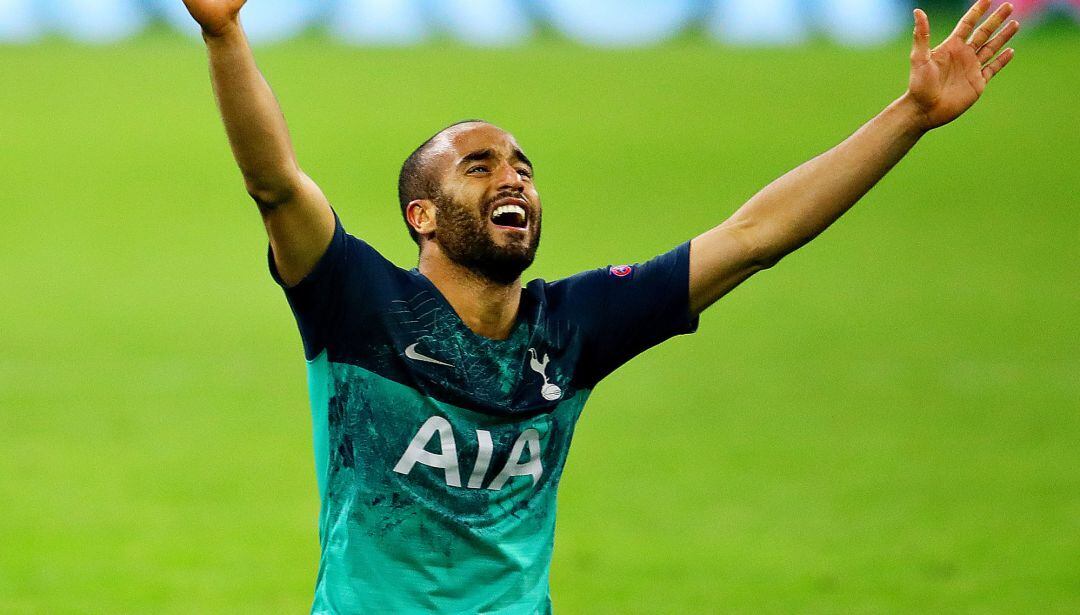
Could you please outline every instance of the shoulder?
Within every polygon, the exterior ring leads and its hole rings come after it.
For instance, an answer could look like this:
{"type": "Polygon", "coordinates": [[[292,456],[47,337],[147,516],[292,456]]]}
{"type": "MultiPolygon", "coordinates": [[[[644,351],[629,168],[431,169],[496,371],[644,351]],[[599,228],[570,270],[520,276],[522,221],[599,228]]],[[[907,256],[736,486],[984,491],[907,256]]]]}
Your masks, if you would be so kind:
{"type": "MultiPolygon", "coordinates": [[[[416,285],[408,271],[396,265],[367,242],[347,232],[339,222],[334,235],[326,251],[310,273],[296,285],[285,288],[286,295],[292,300],[301,300],[305,297],[310,297],[312,301],[341,304],[350,309],[376,307],[383,303],[387,298],[394,298],[416,285]]],[[[274,268],[271,257],[271,269],[275,279],[280,281],[274,268]]]]}
{"type": "Polygon", "coordinates": [[[345,267],[346,273],[342,281],[345,285],[360,290],[369,295],[374,291],[381,289],[394,292],[419,286],[414,276],[409,271],[395,264],[374,247],[364,240],[346,233],[344,237],[345,267]]]}
{"type": "Polygon", "coordinates": [[[661,260],[666,261],[667,268],[675,268],[683,250],[681,247],[645,263],[613,264],[586,270],[567,277],[551,281],[540,279],[533,279],[527,286],[528,292],[545,299],[548,305],[553,308],[580,301],[589,301],[601,298],[612,291],[632,288],[643,270],[649,271],[655,269],[661,260]]]}
{"type": "Polygon", "coordinates": [[[594,310],[610,292],[613,285],[632,276],[632,265],[613,265],[586,270],[567,277],[549,281],[544,279],[534,279],[527,284],[525,292],[543,306],[549,315],[573,320],[584,316],[594,310]]]}
{"type": "Polygon", "coordinates": [[[543,305],[548,316],[580,322],[592,328],[609,328],[622,319],[646,319],[669,310],[676,313],[685,312],[689,291],[689,241],[644,262],[608,265],[591,269],[553,281],[536,279],[527,284],[527,291],[543,305]]]}

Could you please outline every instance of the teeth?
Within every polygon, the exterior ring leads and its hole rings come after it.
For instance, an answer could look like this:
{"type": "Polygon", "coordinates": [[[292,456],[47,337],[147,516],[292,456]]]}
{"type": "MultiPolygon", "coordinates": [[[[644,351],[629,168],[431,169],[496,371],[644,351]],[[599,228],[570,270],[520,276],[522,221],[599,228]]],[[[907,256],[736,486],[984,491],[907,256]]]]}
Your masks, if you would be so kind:
{"type": "Polygon", "coordinates": [[[517,214],[525,217],[526,213],[523,207],[516,205],[504,205],[495,210],[492,215],[493,218],[503,214],[517,214]]]}

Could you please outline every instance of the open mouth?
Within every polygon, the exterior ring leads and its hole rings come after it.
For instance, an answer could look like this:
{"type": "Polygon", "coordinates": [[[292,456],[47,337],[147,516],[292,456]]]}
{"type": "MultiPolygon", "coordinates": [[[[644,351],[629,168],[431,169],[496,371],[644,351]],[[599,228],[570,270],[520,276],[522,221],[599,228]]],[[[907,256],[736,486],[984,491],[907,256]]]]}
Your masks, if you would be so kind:
{"type": "Polygon", "coordinates": [[[524,206],[524,202],[522,199],[512,198],[500,200],[503,204],[495,208],[490,218],[494,225],[501,227],[524,230],[528,228],[528,220],[527,211],[524,206]]]}

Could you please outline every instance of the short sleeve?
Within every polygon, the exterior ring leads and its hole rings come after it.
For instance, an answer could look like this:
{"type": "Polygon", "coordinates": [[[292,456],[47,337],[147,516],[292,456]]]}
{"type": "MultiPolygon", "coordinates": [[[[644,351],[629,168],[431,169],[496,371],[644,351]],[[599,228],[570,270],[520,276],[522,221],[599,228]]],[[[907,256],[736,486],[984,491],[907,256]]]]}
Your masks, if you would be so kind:
{"type": "Polygon", "coordinates": [[[329,347],[342,327],[345,314],[363,306],[354,305],[370,295],[369,290],[380,283],[385,284],[385,279],[397,268],[368,244],[348,234],[335,212],[335,230],[328,248],[310,273],[297,284],[290,287],[283,282],[276,267],[272,247],[268,251],[268,265],[272,277],[283,289],[296,320],[303,342],[306,358],[311,361],[329,347]]]}
{"type": "Polygon", "coordinates": [[[689,263],[690,243],[687,242],[642,264],[613,266],[587,271],[552,284],[561,287],[561,301],[567,317],[577,324],[583,337],[583,346],[576,377],[582,386],[591,387],[638,354],[674,336],[697,331],[698,317],[691,313],[689,302],[689,263]]]}

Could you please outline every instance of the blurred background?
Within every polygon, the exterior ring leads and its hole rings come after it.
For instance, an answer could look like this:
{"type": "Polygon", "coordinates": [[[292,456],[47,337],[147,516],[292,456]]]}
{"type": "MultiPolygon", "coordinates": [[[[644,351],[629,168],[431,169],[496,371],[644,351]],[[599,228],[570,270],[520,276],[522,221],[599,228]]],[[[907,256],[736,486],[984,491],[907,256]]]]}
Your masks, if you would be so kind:
{"type": "MultiPolygon", "coordinates": [[[[1014,43],[1018,56],[968,115],[929,136],[863,202],[818,240],[747,283],[705,314],[699,332],[647,352],[599,386],[581,420],[562,486],[551,588],[561,613],[760,613],[1080,613],[1080,24],[1080,2],[1017,2],[1024,28],[1014,43]]],[[[211,95],[204,52],[179,0],[0,0],[0,280],[0,613],[299,613],[309,608],[317,564],[317,501],[302,349],[288,306],[265,270],[265,235],[231,158],[211,95]]],[[[330,196],[348,229],[406,268],[417,259],[395,205],[396,170],[412,148],[444,125],[466,117],[484,117],[514,132],[534,161],[545,202],[545,237],[532,276],[553,279],[595,266],[647,259],[719,223],[767,182],[842,140],[906,88],[911,4],[884,0],[565,1],[561,0],[251,0],[244,14],[260,63],[286,110],[301,163],[330,196]]],[[[927,3],[935,42],[948,34],[965,7],[953,2],[927,3]]]]}
{"type": "MultiPolygon", "coordinates": [[[[438,36],[477,46],[496,47],[519,45],[545,29],[592,46],[631,46],[664,42],[689,29],[704,29],[711,39],[737,45],[793,45],[821,35],[843,45],[862,46],[886,43],[906,27],[911,3],[899,0],[596,0],[584,3],[573,0],[266,0],[250,3],[245,13],[245,28],[255,42],[278,42],[318,28],[342,43],[363,46],[409,46],[438,36]]],[[[23,43],[51,34],[85,42],[104,43],[131,38],[158,22],[196,37],[199,32],[179,0],[0,0],[0,41],[23,43]]],[[[1056,14],[1080,21],[1080,0],[1013,0],[1019,18],[1030,21],[1056,14]]],[[[923,9],[962,10],[964,3],[950,0],[926,0],[923,9]]]]}

